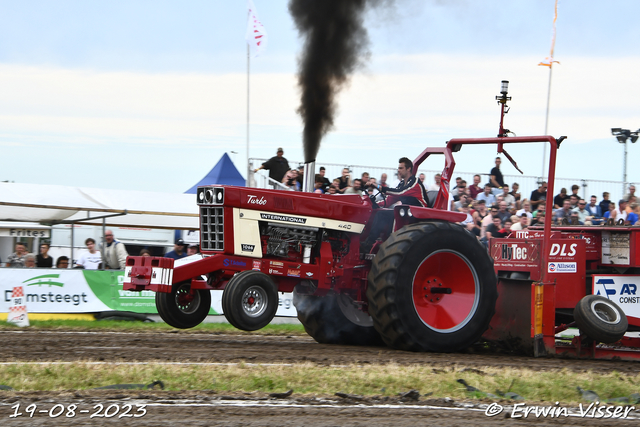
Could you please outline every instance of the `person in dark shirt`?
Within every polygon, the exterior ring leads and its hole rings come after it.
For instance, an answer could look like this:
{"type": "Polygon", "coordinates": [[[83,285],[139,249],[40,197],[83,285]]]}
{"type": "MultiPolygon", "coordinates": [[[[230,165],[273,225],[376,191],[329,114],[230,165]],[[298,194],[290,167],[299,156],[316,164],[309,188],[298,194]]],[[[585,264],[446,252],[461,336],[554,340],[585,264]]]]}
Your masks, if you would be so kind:
{"type": "Polygon", "coordinates": [[[277,155],[265,162],[258,168],[253,171],[257,172],[262,169],[269,170],[269,178],[270,178],[279,183],[281,182],[285,174],[290,168],[287,159],[283,157],[283,150],[281,147],[277,149],[277,155]]]}
{"type": "Polygon", "coordinates": [[[495,167],[491,169],[490,174],[490,181],[489,183],[492,188],[493,195],[499,195],[502,191],[504,184],[503,176],[500,170],[501,161],[501,157],[496,157],[495,162],[495,167]]]}
{"type": "Polygon", "coordinates": [[[547,182],[543,181],[538,189],[532,191],[530,198],[531,206],[531,210],[533,211],[537,210],[540,203],[544,203],[546,199],[547,195],[547,182]]]}
{"type": "Polygon", "coordinates": [[[177,239],[175,242],[174,246],[174,250],[169,252],[164,255],[164,257],[169,258],[176,260],[186,257],[187,255],[185,251],[185,244],[183,240],[184,239],[177,239]]]}
{"type": "Polygon", "coordinates": [[[564,199],[568,197],[567,194],[567,190],[566,188],[562,188],[559,194],[554,197],[554,209],[558,209],[562,208],[564,199]]]}
{"type": "Polygon", "coordinates": [[[53,258],[47,254],[51,246],[47,243],[41,243],[40,246],[40,253],[36,257],[36,266],[40,268],[53,268],[53,258]]]}

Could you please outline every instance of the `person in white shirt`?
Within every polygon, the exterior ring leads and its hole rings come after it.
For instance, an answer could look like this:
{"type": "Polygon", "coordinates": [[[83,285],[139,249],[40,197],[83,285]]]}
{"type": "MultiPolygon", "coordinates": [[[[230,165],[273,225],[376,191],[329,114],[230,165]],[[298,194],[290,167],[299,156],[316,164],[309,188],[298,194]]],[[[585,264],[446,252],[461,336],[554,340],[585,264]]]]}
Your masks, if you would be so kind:
{"type": "Polygon", "coordinates": [[[100,252],[95,250],[95,243],[96,245],[95,239],[89,238],[84,241],[88,251],[81,254],[79,258],[76,263],[76,266],[80,266],[85,269],[92,270],[97,270],[99,267],[102,261],[100,252]]]}

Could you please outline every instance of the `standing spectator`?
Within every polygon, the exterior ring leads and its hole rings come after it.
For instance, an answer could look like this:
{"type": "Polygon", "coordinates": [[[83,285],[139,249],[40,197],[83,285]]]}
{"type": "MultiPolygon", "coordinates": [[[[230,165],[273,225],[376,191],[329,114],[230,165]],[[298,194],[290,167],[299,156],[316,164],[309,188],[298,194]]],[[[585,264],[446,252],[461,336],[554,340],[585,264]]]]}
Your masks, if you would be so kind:
{"type": "Polygon", "coordinates": [[[101,253],[95,249],[96,241],[92,238],[87,238],[85,241],[88,251],[81,254],[76,264],[77,265],[89,270],[98,270],[102,261],[101,253]]]}
{"type": "Polygon", "coordinates": [[[629,192],[623,197],[627,202],[632,203],[631,198],[634,197],[635,197],[635,191],[636,189],[634,185],[630,183],[629,188],[629,192]]]}
{"type": "Polygon", "coordinates": [[[490,174],[490,181],[489,183],[492,188],[493,195],[497,195],[501,193],[503,188],[504,184],[503,176],[500,170],[501,161],[501,157],[496,157],[495,162],[495,167],[491,169],[490,174]]]}
{"type": "Polygon", "coordinates": [[[278,147],[277,151],[277,155],[273,157],[263,164],[258,168],[253,171],[257,172],[261,169],[269,170],[269,178],[277,182],[281,182],[285,174],[290,168],[287,159],[283,157],[283,149],[278,147]]]}
{"type": "Polygon", "coordinates": [[[475,200],[476,199],[478,194],[480,194],[483,190],[481,186],[480,185],[481,179],[480,175],[476,174],[473,178],[473,183],[469,188],[469,193],[471,198],[475,200]]]}
{"type": "Polygon", "coordinates": [[[36,258],[36,263],[37,267],[42,268],[53,268],[53,258],[47,254],[51,246],[47,243],[40,243],[40,252],[36,258]]]}
{"type": "Polygon", "coordinates": [[[69,258],[66,256],[59,256],[56,262],[56,268],[59,269],[67,269],[69,266],[69,258]]]}
{"type": "Polygon", "coordinates": [[[503,187],[503,201],[507,203],[507,206],[510,211],[515,211],[516,207],[516,202],[515,198],[509,191],[509,187],[506,183],[503,187]]]}
{"type": "Polygon", "coordinates": [[[510,193],[514,198],[516,202],[516,206],[518,209],[522,206],[520,206],[521,197],[521,193],[518,192],[519,188],[519,184],[517,183],[513,183],[512,186],[512,190],[510,193]]]}
{"type": "MultiPolygon", "coordinates": [[[[440,190],[441,180],[441,175],[442,174],[438,173],[434,175],[434,184],[430,185],[427,189],[427,191],[438,191],[440,190]]],[[[424,183],[424,181],[422,180],[420,181],[424,183]]],[[[425,174],[420,174],[423,175],[425,174]]]]}
{"type": "Polygon", "coordinates": [[[387,181],[387,177],[388,177],[386,173],[382,173],[380,179],[379,183],[379,187],[388,187],[387,181]]]}
{"type": "Polygon", "coordinates": [[[15,248],[15,252],[7,258],[7,267],[20,268],[25,268],[25,258],[27,254],[26,244],[22,242],[17,242],[15,248]]]}
{"type": "Polygon", "coordinates": [[[531,210],[533,211],[537,210],[539,204],[546,202],[547,192],[547,182],[543,181],[537,190],[532,191],[530,199],[531,206],[531,210]]]}
{"type": "Polygon", "coordinates": [[[577,200],[581,200],[579,199],[581,198],[578,193],[580,188],[578,185],[575,184],[571,186],[572,194],[568,196],[570,197],[574,195],[576,196],[577,200]]]}
{"type": "Polygon", "coordinates": [[[562,208],[564,199],[568,198],[567,194],[567,190],[566,188],[562,188],[559,194],[554,197],[554,209],[558,209],[562,208]]]}
{"type": "Polygon", "coordinates": [[[604,218],[605,213],[609,211],[609,209],[611,202],[609,199],[610,194],[608,193],[610,192],[603,192],[603,199],[599,204],[603,216],[604,218]]]}
{"type": "Polygon", "coordinates": [[[492,189],[492,187],[488,184],[487,183],[484,187],[484,192],[477,195],[476,200],[481,201],[479,200],[484,200],[486,205],[489,206],[495,204],[496,200],[495,196],[491,193],[492,189]]]}
{"type": "Polygon", "coordinates": [[[185,244],[183,240],[184,239],[177,239],[174,244],[174,248],[172,251],[168,252],[163,256],[166,258],[171,258],[175,260],[177,260],[186,257],[187,255],[185,251],[185,244]]]}
{"type": "Polygon", "coordinates": [[[347,168],[343,168],[341,177],[337,178],[339,179],[339,185],[338,192],[340,193],[344,193],[346,189],[352,185],[351,182],[351,175],[350,177],[351,171],[347,168]]]}
{"type": "Polygon", "coordinates": [[[106,269],[124,269],[128,254],[124,244],[122,242],[115,240],[112,230],[106,230],[104,236],[105,245],[101,248],[101,252],[103,255],[103,264],[106,269]]]}

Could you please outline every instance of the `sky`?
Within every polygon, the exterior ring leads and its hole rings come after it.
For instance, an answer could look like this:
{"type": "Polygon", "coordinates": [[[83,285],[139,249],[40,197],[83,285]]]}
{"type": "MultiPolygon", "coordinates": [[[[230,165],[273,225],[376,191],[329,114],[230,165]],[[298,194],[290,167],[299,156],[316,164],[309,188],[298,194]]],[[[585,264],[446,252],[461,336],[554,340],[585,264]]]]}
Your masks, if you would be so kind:
{"type": "MultiPolygon", "coordinates": [[[[240,171],[245,174],[247,130],[247,6],[244,0],[178,0],[74,1],[0,0],[0,181],[120,189],[184,192],[204,176],[227,151],[240,171]]],[[[396,168],[399,156],[416,157],[426,146],[441,146],[453,137],[494,137],[498,132],[499,108],[495,100],[502,80],[509,80],[510,110],[504,125],[519,136],[544,134],[550,68],[536,65],[550,55],[555,0],[398,0],[367,12],[364,22],[370,36],[369,55],[339,95],[334,129],[323,139],[317,161],[396,168]]],[[[611,128],[640,129],[640,44],[632,17],[640,14],[640,1],[607,1],[559,0],[556,41],[547,134],[568,137],[558,152],[557,176],[566,178],[623,181],[623,146],[611,134],[611,128]]],[[[267,51],[250,61],[250,157],[269,158],[282,146],[289,161],[302,160],[302,122],[296,112],[300,96],[296,81],[297,63],[303,44],[289,14],[287,0],[253,0],[268,35],[267,51]]],[[[457,171],[488,173],[497,152],[487,146],[456,152],[457,171]]],[[[542,176],[542,145],[507,148],[526,176],[542,176]]],[[[640,147],[628,143],[628,182],[640,182],[640,147]]],[[[518,174],[508,162],[503,162],[503,174],[518,174]]],[[[441,159],[426,169],[441,170],[441,159]]]]}

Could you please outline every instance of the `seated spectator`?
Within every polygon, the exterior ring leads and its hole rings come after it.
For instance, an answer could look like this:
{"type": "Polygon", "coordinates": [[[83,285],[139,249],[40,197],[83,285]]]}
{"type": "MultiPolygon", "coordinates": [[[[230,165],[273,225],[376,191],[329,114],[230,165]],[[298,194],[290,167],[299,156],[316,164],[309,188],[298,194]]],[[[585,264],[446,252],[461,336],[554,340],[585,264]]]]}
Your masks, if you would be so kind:
{"type": "Polygon", "coordinates": [[[184,258],[187,256],[185,249],[186,244],[185,243],[183,239],[177,239],[175,242],[173,250],[165,254],[164,257],[169,258],[176,260],[184,258]]]}
{"type": "Polygon", "coordinates": [[[331,181],[325,176],[326,172],[326,171],[325,167],[319,167],[319,172],[316,176],[316,180],[320,179],[321,180],[323,185],[322,186],[323,192],[326,192],[328,188],[331,184],[331,181]]]}
{"type": "Polygon", "coordinates": [[[360,194],[362,193],[361,184],[361,180],[356,178],[353,182],[353,186],[348,187],[344,192],[344,194],[360,194]]]}
{"type": "Polygon", "coordinates": [[[507,203],[507,209],[510,211],[515,211],[516,207],[516,202],[515,198],[509,191],[509,187],[506,183],[503,187],[503,193],[502,195],[503,201],[507,203]]]}
{"type": "Polygon", "coordinates": [[[533,225],[540,226],[544,226],[545,220],[545,216],[546,216],[545,212],[538,212],[538,215],[531,221],[530,226],[535,226],[533,225]]]}
{"type": "Polygon", "coordinates": [[[388,187],[387,181],[387,177],[388,177],[386,173],[382,173],[380,179],[379,183],[379,187],[388,187]]]}
{"type": "Polygon", "coordinates": [[[462,180],[460,180],[460,181],[453,191],[452,189],[451,194],[453,194],[453,197],[454,201],[458,201],[462,195],[468,196],[469,194],[466,181],[462,180]]]}
{"type": "Polygon", "coordinates": [[[571,219],[571,206],[570,201],[568,198],[563,201],[563,206],[562,208],[555,211],[555,215],[554,215],[556,223],[560,225],[562,224],[563,220],[570,221],[571,219]]]}
{"type": "Polygon", "coordinates": [[[370,174],[367,172],[363,172],[361,176],[361,187],[364,188],[366,187],[370,178],[370,174]]]}
{"type": "Polygon", "coordinates": [[[508,204],[504,201],[501,201],[498,206],[499,206],[499,210],[498,210],[497,214],[503,224],[506,220],[511,218],[511,213],[507,208],[508,204]]]}
{"type": "Polygon", "coordinates": [[[521,193],[518,192],[519,188],[519,184],[517,183],[513,183],[512,186],[512,190],[510,193],[514,198],[516,202],[516,208],[519,209],[521,208],[520,204],[521,200],[521,193]]]}
{"type": "Polygon", "coordinates": [[[459,212],[463,212],[463,208],[466,208],[468,211],[469,203],[470,203],[469,196],[465,194],[462,194],[459,199],[458,201],[453,202],[452,209],[454,211],[459,212]]]}
{"type": "Polygon", "coordinates": [[[578,193],[580,188],[578,185],[575,184],[571,186],[572,194],[568,197],[570,197],[573,195],[575,195],[578,200],[581,198],[578,193]]]}
{"type": "Polygon", "coordinates": [[[473,184],[469,186],[469,194],[471,198],[475,200],[476,199],[478,194],[480,194],[483,190],[483,189],[480,185],[481,179],[480,175],[476,174],[473,178],[473,184]]]}
{"type": "Polygon", "coordinates": [[[187,252],[187,256],[195,255],[199,253],[199,245],[195,243],[192,243],[188,245],[187,252]]]}
{"type": "Polygon", "coordinates": [[[562,208],[564,199],[568,198],[567,194],[567,190],[566,188],[562,188],[559,194],[554,197],[554,209],[558,209],[562,208]]]}
{"type": "Polygon", "coordinates": [[[324,183],[321,177],[318,176],[320,175],[316,175],[314,186],[314,191],[312,192],[322,194],[324,193],[323,187],[324,183]]]}
{"type": "Polygon", "coordinates": [[[611,202],[609,199],[610,194],[608,193],[610,192],[603,192],[603,199],[599,204],[603,216],[603,218],[605,213],[609,211],[609,206],[611,202]]]}
{"type": "Polygon", "coordinates": [[[490,206],[496,203],[496,199],[494,195],[492,193],[492,187],[488,184],[484,185],[484,189],[483,193],[478,194],[476,198],[477,201],[483,200],[487,206],[490,206]]]}
{"type": "Polygon", "coordinates": [[[36,256],[30,253],[26,255],[25,255],[24,259],[25,263],[24,267],[27,268],[36,268],[36,256]]]}
{"type": "Polygon", "coordinates": [[[544,213],[546,210],[546,203],[542,203],[538,205],[538,210],[537,210],[532,213],[534,219],[539,213],[544,213]]]}
{"type": "Polygon", "coordinates": [[[569,196],[569,197],[571,209],[574,209],[578,207],[578,203],[580,199],[580,197],[574,194],[573,194],[569,196]]]}
{"type": "Polygon", "coordinates": [[[597,199],[595,195],[590,196],[590,204],[587,205],[586,208],[588,210],[590,215],[595,219],[603,217],[601,208],[597,203],[597,199]]]}
{"type": "Polygon", "coordinates": [[[574,208],[572,211],[576,213],[577,213],[579,223],[582,225],[591,225],[590,219],[591,219],[589,212],[586,208],[586,201],[583,199],[578,202],[578,207],[574,208]],[[589,221],[589,224],[587,224],[587,221],[589,221]]]}
{"type": "Polygon", "coordinates": [[[616,214],[616,210],[615,203],[613,202],[609,202],[608,208],[606,212],[603,214],[603,218],[609,220],[607,219],[611,219],[615,220],[616,214]]]}
{"type": "Polygon", "coordinates": [[[544,180],[536,190],[532,191],[530,198],[531,210],[533,211],[537,210],[539,204],[543,204],[546,200],[547,194],[547,182],[544,180]]]}
{"type": "Polygon", "coordinates": [[[524,213],[522,213],[518,218],[518,222],[514,224],[511,226],[511,230],[516,231],[525,230],[529,225],[529,220],[528,216],[524,213]]]}
{"type": "Polygon", "coordinates": [[[342,194],[343,193],[345,192],[346,188],[351,186],[351,171],[347,168],[343,168],[341,177],[337,178],[339,181],[338,192],[342,194]]]}
{"type": "Polygon", "coordinates": [[[47,254],[51,246],[47,243],[40,243],[40,253],[36,257],[36,263],[37,267],[42,268],[53,268],[53,258],[47,254]]]}
{"type": "Polygon", "coordinates": [[[638,220],[640,216],[640,208],[638,203],[634,202],[630,204],[631,212],[627,214],[626,220],[625,221],[625,225],[633,225],[631,226],[638,224],[638,220]]]}
{"type": "Polygon", "coordinates": [[[335,186],[330,186],[326,194],[340,194],[335,186]]]}
{"type": "Polygon", "coordinates": [[[59,256],[56,262],[56,268],[59,269],[67,269],[69,266],[69,258],[65,256],[59,256]]]}
{"type": "Polygon", "coordinates": [[[489,212],[487,212],[485,202],[483,201],[478,201],[475,207],[475,209],[471,214],[474,220],[474,231],[473,231],[476,236],[480,236],[482,228],[482,223],[485,217],[489,216],[489,212]]]}
{"type": "Polygon", "coordinates": [[[621,219],[626,221],[627,213],[626,209],[627,205],[627,201],[623,199],[619,199],[618,207],[615,212],[615,220],[618,221],[621,219]]]}
{"type": "Polygon", "coordinates": [[[504,235],[500,233],[503,227],[499,217],[495,216],[492,220],[492,223],[487,226],[485,232],[485,236],[482,242],[486,245],[490,244],[489,243],[491,238],[498,237],[504,237],[504,235]]]}
{"type": "Polygon", "coordinates": [[[533,213],[531,211],[531,204],[528,199],[524,199],[523,201],[522,199],[522,209],[518,210],[516,213],[519,217],[521,213],[525,213],[529,219],[530,221],[533,217],[533,213]]]}
{"type": "Polygon", "coordinates": [[[282,184],[283,184],[291,190],[296,191],[300,191],[301,189],[300,183],[297,179],[298,177],[298,173],[295,169],[291,169],[285,173],[285,175],[282,180],[282,184]]]}
{"type": "Polygon", "coordinates": [[[500,236],[492,236],[495,237],[507,237],[512,231],[512,222],[511,218],[508,218],[508,219],[504,221],[502,229],[500,230],[499,231],[500,236]]]}
{"type": "Polygon", "coordinates": [[[26,248],[26,244],[22,242],[17,242],[15,248],[15,252],[7,258],[7,267],[18,268],[25,268],[25,258],[28,253],[26,248]]]}
{"type": "Polygon", "coordinates": [[[142,249],[139,254],[139,256],[146,256],[150,257],[151,256],[151,252],[147,249],[142,249]]]}
{"type": "Polygon", "coordinates": [[[490,207],[489,211],[489,215],[486,216],[482,221],[481,237],[485,237],[486,230],[489,225],[493,223],[493,219],[496,218],[500,219],[497,215],[498,211],[498,206],[494,205],[490,207]]]}

